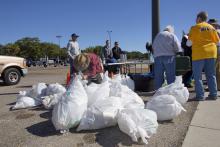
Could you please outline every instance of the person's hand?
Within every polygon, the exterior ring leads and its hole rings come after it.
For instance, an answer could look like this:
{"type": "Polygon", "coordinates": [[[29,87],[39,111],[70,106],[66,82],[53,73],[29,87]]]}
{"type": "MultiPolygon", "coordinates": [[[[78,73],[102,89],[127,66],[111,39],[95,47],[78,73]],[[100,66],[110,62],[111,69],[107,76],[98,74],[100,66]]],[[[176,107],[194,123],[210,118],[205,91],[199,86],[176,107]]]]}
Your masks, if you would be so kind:
{"type": "Polygon", "coordinates": [[[82,80],[87,80],[88,78],[88,76],[87,75],[83,75],[82,80]]]}

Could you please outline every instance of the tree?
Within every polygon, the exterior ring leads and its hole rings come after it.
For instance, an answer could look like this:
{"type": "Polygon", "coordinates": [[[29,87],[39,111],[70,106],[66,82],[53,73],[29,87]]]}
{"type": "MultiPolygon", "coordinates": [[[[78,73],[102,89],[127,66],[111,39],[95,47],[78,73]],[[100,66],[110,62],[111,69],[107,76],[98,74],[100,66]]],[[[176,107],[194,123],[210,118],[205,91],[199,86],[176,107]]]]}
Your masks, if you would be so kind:
{"type": "Polygon", "coordinates": [[[2,47],[2,49],[4,53],[2,54],[6,55],[15,56],[20,52],[20,50],[19,46],[15,44],[9,43],[10,44],[6,44],[6,45],[2,47]]]}
{"type": "Polygon", "coordinates": [[[37,59],[43,56],[43,51],[40,45],[40,41],[39,38],[35,37],[31,38],[30,37],[26,37],[16,41],[15,44],[19,46],[20,49],[20,53],[18,55],[22,57],[27,58],[37,59]]]}
{"type": "Polygon", "coordinates": [[[50,58],[54,58],[58,57],[60,53],[59,54],[60,51],[59,46],[55,44],[51,43],[50,43],[45,42],[41,43],[41,48],[43,52],[44,57],[45,56],[48,56],[50,58]]]}
{"type": "Polygon", "coordinates": [[[86,48],[83,52],[90,53],[95,53],[95,54],[100,56],[101,55],[101,51],[103,47],[99,45],[98,46],[90,47],[86,48]]]}
{"type": "Polygon", "coordinates": [[[3,48],[4,46],[0,44],[0,55],[4,55],[5,54],[5,50],[3,48]]]}
{"type": "Polygon", "coordinates": [[[127,53],[127,58],[130,59],[145,59],[148,57],[144,56],[146,55],[138,51],[133,51],[131,52],[127,52],[126,55],[127,53]]]}

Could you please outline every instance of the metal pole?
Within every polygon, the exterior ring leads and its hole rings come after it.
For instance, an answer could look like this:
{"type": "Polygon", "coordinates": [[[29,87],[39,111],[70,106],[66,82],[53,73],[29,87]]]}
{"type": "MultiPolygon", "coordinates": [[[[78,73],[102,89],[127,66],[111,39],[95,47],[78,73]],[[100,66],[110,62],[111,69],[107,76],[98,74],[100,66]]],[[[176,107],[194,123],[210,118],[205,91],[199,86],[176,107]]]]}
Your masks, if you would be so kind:
{"type": "Polygon", "coordinates": [[[110,50],[111,48],[111,35],[112,31],[107,31],[109,37],[110,45],[110,50]]]}
{"type": "Polygon", "coordinates": [[[59,47],[59,56],[58,63],[59,65],[60,58],[60,54],[61,50],[60,45],[60,39],[63,37],[61,35],[57,35],[56,38],[58,39],[59,47]]]}
{"type": "Polygon", "coordinates": [[[152,0],[152,43],[153,41],[156,36],[160,31],[160,0],[152,0]]]}

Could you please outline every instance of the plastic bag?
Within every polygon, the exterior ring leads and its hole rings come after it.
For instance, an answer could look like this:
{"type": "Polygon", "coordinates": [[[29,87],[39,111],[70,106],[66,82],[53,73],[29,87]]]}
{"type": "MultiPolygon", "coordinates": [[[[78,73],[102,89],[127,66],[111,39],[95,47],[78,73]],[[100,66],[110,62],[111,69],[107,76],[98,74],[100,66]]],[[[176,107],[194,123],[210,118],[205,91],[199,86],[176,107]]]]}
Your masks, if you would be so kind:
{"type": "Polygon", "coordinates": [[[157,90],[157,91],[154,96],[165,95],[170,95],[174,96],[179,103],[183,105],[184,104],[188,101],[189,97],[189,92],[187,88],[183,86],[185,85],[183,84],[182,83],[182,76],[177,76],[175,82],[171,84],[161,88],[157,90]]]}
{"type": "Polygon", "coordinates": [[[79,123],[81,119],[83,114],[86,110],[87,108],[88,98],[84,88],[79,78],[80,77],[76,77],[70,85],[69,89],[62,95],[61,99],[58,104],[55,105],[52,114],[52,122],[56,129],[61,131],[61,133],[64,132],[70,128],[76,127],[79,123]]]}
{"type": "Polygon", "coordinates": [[[147,144],[147,138],[149,138],[154,134],[155,134],[158,127],[157,118],[157,117],[156,113],[150,110],[144,109],[123,109],[125,110],[121,110],[118,115],[118,125],[121,131],[125,133],[131,137],[134,142],[138,142],[138,139],[141,138],[143,143],[147,144]]]}
{"type": "Polygon", "coordinates": [[[159,121],[170,120],[171,120],[179,115],[180,115],[181,111],[186,111],[179,102],[177,102],[176,98],[174,96],[170,95],[159,95],[161,96],[156,96],[151,98],[151,99],[147,104],[146,108],[155,111],[157,113],[157,117],[159,121]]]}
{"type": "Polygon", "coordinates": [[[66,88],[63,86],[57,83],[53,84],[49,84],[46,91],[46,95],[48,96],[53,95],[59,93],[65,93],[66,92],[66,88]]]}
{"type": "Polygon", "coordinates": [[[88,108],[86,113],[84,114],[79,126],[77,129],[77,131],[86,130],[92,130],[104,128],[112,126],[114,126],[117,124],[117,120],[116,118],[118,110],[122,108],[120,98],[116,97],[108,97],[108,98],[97,101],[92,106],[88,108]]]}
{"type": "Polygon", "coordinates": [[[12,110],[16,109],[20,109],[32,107],[40,105],[41,103],[42,102],[38,101],[37,100],[30,97],[26,96],[27,95],[27,91],[20,91],[19,94],[16,99],[16,103],[12,108],[12,110]]]}
{"type": "Polygon", "coordinates": [[[40,99],[41,97],[46,96],[47,85],[44,83],[39,83],[34,85],[33,85],[31,90],[27,91],[26,97],[27,96],[33,98],[41,100],[40,99]]]}
{"type": "Polygon", "coordinates": [[[111,82],[112,84],[110,86],[110,96],[119,97],[121,98],[121,101],[124,108],[143,108],[144,110],[144,103],[141,97],[139,96],[133,91],[126,86],[125,86],[118,82],[111,82]]]}
{"type": "Polygon", "coordinates": [[[43,106],[47,109],[52,109],[54,106],[55,105],[59,102],[62,97],[63,93],[59,93],[51,95],[47,96],[41,98],[43,99],[42,102],[43,106]]]}
{"type": "Polygon", "coordinates": [[[125,76],[122,76],[121,83],[122,85],[129,86],[127,87],[134,91],[135,87],[134,81],[127,75],[123,75],[125,76]]]}
{"type": "Polygon", "coordinates": [[[90,106],[94,103],[99,100],[103,100],[101,99],[109,97],[110,90],[110,86],[109,81],[106,80],[104,83],[98,84],[92,84],[87,87],[86,90],[88,97],[88,106],[90,106]]]}

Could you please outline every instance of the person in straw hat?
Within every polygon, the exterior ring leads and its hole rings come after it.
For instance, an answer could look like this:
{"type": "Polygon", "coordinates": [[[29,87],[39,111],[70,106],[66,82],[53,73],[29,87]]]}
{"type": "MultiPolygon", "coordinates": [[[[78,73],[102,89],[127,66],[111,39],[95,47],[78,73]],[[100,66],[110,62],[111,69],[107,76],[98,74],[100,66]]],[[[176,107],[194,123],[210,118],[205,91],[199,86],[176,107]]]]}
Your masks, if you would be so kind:
{"type": "Polygon", "coordinates": [[[83,75],[83,79],[88,80],[88,84],[90,84],[92,82],[99,84],[103,81],[102,80],[101,73],[103,73],[103,66],[101,62],[101,60],[98,56],[93,53],[81,53],[74,58],[73,62],[74,70],[75,70],[74,73],[81,72],[83,75]]]}

